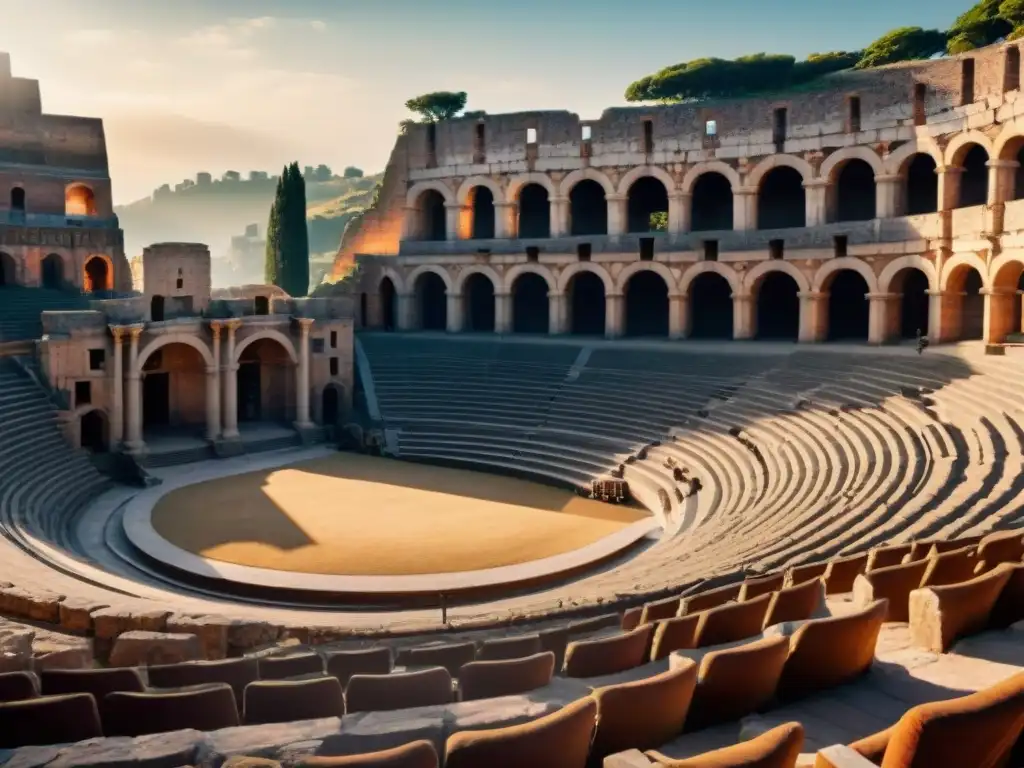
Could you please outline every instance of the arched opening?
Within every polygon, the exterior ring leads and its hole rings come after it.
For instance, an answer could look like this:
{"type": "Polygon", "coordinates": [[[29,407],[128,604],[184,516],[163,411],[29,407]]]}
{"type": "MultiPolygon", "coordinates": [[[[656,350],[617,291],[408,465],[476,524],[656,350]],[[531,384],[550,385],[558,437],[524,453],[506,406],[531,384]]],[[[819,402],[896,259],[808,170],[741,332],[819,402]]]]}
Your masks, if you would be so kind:
{"type": "Polygon", "coordinates": [[[697,276],[690,285],[690,337],[700,339],[733,339],[733,309],[732,290],[728,281],[721,275],[710,271],[697,276]]]}
{"type": "Polygon", "coordinates": [[[270,304],[268,296],[256,296],[254,299],[254,311],[255,315],[269,315],[270,311],[270,304]]]}
{"type": "Polygon", "coordinates": [[[842,269],[831,274],[825,288],[829,295],[828,304],[828,341],[864,341],[868,339],[869,331],[869,302],[866,297],[869,287],[864,277],[857,271],[850,269],[842,269]]]}
{"type": "Polygon", "coordinates": [[[598,275],[589,271],[581,271],[570,279],[567,289],[570,312],[570,333],[578,335],[604,335],[606,302],[604,283],[598,275]]]}
{"type": "Polygon", "coordinates": [[[489,188],[482,186],[477,186],[471,192],[472,228],[471,239],[493,239],[495,235],[495,203],[493,194],[489,188]]]}
{"type": "Polygon", "coordinates": [[[0,252],[0,287],[13,286],[17,284],[17,273],[16,262],[12,256],[4,252],[0,252]]]}
{"type": "Polygon", "coordinates": [[[929,283],[927,275],[920,269],[910,267],[901,270],[894,277],[891,283],[890,292],[898,295],[900,304],[898,338],[907,339],[915,339],[919,335],[927,335],[929,326],[929,283]]]}
{"type": "Polygon", "coordinates": [[[107,451],[108,445],[108,435],[107,418],[102,411],[94,409],[82,415],[79,424],[79,444],[81,448],[94,453],[103,453],[107,451]]]}
{"type": "Polygon", "coordinates": [[[480,273],[474,273],[467,278],[463,288],[465,317],[464,326],[465,331],[486,332],[493,332],[495,328],[495,291],[494,284],[488,276],[480,273]]]}
{"type": "Polygon", "coordinates": [[[930,155],[922,153],[916,153],[904,167],[904,181],[905,193],[904,208],[906,215],[917,215],[938,212],[938,179],[935,160],[930,155]]]}
{"type": "Polygon", "coordinates": [[[692,189],[692,204],[691,227],[692,231],[733,230],[734,225],[734,209],[733,192],[731,184],[725,176],[716,172],[707,172],[698,177],[692,189]]]}
{"type": "Polygon", "coordinates": [[[988,170],[987,165],[989,158],[987,151],[979,145],[973,144],[963,157],[962,164],[962,171],[959,177],[959,192],[958,207],[968,207],[986,204],[988,191],[988,170]]]}
{"type": "Polygon", "coordinates": [[[393,331],[396,327],[396,290],[393,282],[389,277],[385,277],[380,281],[379,292],[381,307],[381,320],[384,331],[393,331]]]}
{"type": "Polygon", "coordinates": [[[519,192],[518,207],[518,237],[523,239],[538,238],[547,238],[551,236],[550,217],[550,204],[548,190],[539,184],[531,183],[523,186],[519,192]]]}
{"type": "Polygon", "coordinates": [[[796,340],[799,334],[800,301],[798,295],[799,287],[795,279],[790,275],[780,271],[771,271],[762,276],[756,288],[756,338],[761,339],[796,340]]]}
{"type": "Polygon", "coordinates": [[[667,230],[668,204],[668,193],[663,183],[654,177],[646,176],[637,180],[630,186],[627,197],[628,231],[640,233],[667,230]]]}
{"type": "Polygon", "coordinates": [[[18,186],[11,188],[10,199],[10,207],[12,211],[24,213],[26,209],[26,194],[24,188],[18,186]]]}
{"type": "Polygon", "coordinates": [[[342,414],[342,400],[340,390],[338,386],[334,384],[327,384],[322,391],[322,407],[321,412],[323,425],[329,427],[335,427],[340,426],[342,414]]]}
{"type": "Polygon", "coordinates": [[[549,332],[549,312],[548,283],[541,275],[531,272],[525,272],[517,277],[512,285],[512,325],[514,333],[526,333],[543,334],[549,332]]]}
{"type": "Polygon", "coordinates": [[[57,289],[62,288],[64,284],[64,262],[60,255],[51,253],[42,260],[41,269],[41,279],[43,288],[57,289]]]}
{"type": "Polygon", "coordinates": [[[802,175],[791,166],[778,166],[768,171],[762,179],[758,194],[758,229],[772,229],[802,227],[806,226],[806,201],[802,175]]]}
{"type": "Polygon", "coordinates": [[[84,267],[84,288],[85,292],[89,293],[97,291],[106,291],[111,289],[109,274],[109,268],[106,259],[99,256],[93,256],[86,263],[84,267]]]}
{"type": "Polygon", "coordinates": [[[1021,272],[1018,276],[1016,287],[1013,297],[1013,315],[1010,333],[1019,336],[1024,334],[1024,272],[1021,272]]]}
{"type": "Polygon", "coordinates": [[[165,298],[161,295],[154,295],[151,299],[150,320],[153,322],[159,322],[165,320],[165,298]]]}
{"type": "Polygon", "coordinates": [[[653,270],[642,270],[631,276],[626,285],[624,293],[625,309],[625,332],[627,336],[653,336],[666,337],[669,333],[669,289],[664,279],[653,270]]]}
{"type": "Polygon", "coordinates": [[[425,272],[416,280],[415,288],[416,304],[420,330],[442,331],[447,329],[447,292],[445,282],[436,272],[425,272]]]}
{"type": "Polygon", "coordinates": [[[1017,140],[1018,149],[1012,154],[1012,158],[1017,164],[1014,173],[1014,180],[1013,199],[1020,199],[1024,198],[1024,140],[1017,140]]]}
{"type": "Polygon", "coordinates": [[[989,299],[990,326],[988,342],[993,343],[1001,343],[1007,341],[1008,336],[1013,335],[1019,340],[1022,330],[1022,311],[1021,290],[1024,285],[1024,264],[1018,261],[1007,261],[993,277],[993,289],[989,299]]]}
{"type": "Polygon", "coordinates": [[[571,225],[571,234],[583,236],[590,235],[606,235],[608,230],[608,215],[604,189],[597,181],[585,179],[574,186],[570,192],[569,197],[571,225]]]}
{"type": "Polygon", "coordinates": [[[261,338],[244,347],[239,355],[237,378],[237,415],[239,423],[265,421],[289,423],[294,418],[295,386],[294,366],[288,352],[280,342],[274,339],[261,338]]]}
{"type": "MultiPolygon", "coordinates": [[[[952,313],[953,327],[948,335],[949,340],[981,340],[984,335],[984,327],[985,297],[981,292],[984,283],[981,275],[973,266],[961,265],[953,271],[947,283],[946,293],[952,295],[954,301],[959,301],[959,312],[952,313]]],[[[943,320],[945,323],[947,313],[943,313],[943,320]]]]}
{"type": "Polygon", "coordinates": [[[859,159],[851,159],[842,165],[835,177],[833,188],[834,195],[833,206],[833,220],[837,222],[870,220],[876,218],[876,187],[874,170],[866,161],[859,159]]]}
{"type": "Polygon", "coordinates": [[[142,381],[143,428],[146,441],[171,431],[202,432],[205,426],[205,392],[206,366],[204,358],[196,348],[182,343],[170,343],[152,352],[143,362],[142,381]]]}
{"type": "Polygon", "coordinates": [[[65,203],[65,212],[67,216],[96,216],[95,197],[93,191],[89,188],[83,185],[73,185],[66,190],[65,203]]]}
{"type": "Polygon", "coordinates": [[[435,190],[426,190],[419,198],[419,203],[417,209],[419,220],[419,227],[420,239],[426,241],[445,241],[447,236],[445,198],[441,193],[435,190]]]}
{"type": "Polygon", "coordinates": [[[366,328],[368,321],[368,298],[366,292],[361,292],[359,295],[359,328],[366,328]]]}

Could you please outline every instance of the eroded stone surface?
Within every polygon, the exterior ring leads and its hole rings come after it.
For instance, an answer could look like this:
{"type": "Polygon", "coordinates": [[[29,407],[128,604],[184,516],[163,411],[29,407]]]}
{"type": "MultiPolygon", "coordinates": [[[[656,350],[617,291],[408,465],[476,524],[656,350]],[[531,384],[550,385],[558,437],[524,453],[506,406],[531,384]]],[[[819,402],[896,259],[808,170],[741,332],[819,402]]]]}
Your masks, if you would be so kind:
{"type": "Polygon", "coordinates": [[[109,607],[110,605],[76,597],[68,597],[59,604],[59,622],[64,629],[76,632],[91,632],[93,628],[93,622],[92,613],[109,607]]]}
{"type": "Polygon", "coordinates": [[[282,628],[277,625],[262,621],[232,620],[227,627],[227,643],[231,652],[240,653],[276,642],[282,634],[282,628]]]}
{"type": "Polygon", "coordinates": [[[0,587],[0,614],[19,618],[23,618],[55,624],[59,622],[59,605],[64,596],[56,593],[41,589],[26,589],[16,586],[0,587]]]}
{"type": "Polygon", "coordinates": [[[33,666],[33,654],[32,643],[36,632],[30,630],[8,629],[0,629],[0,672],[32,670],[33,666]]]}
{"type": "Polygon", "coordinates": [[[212,615],[194,616],[170,615],[167,620],[166,628],[168,632],[192,634],[198,637],[201,645],[203,658],[210,660],[217,660],[224,659],[228,652],[228,631],[231,621],[225,617],[212,615]]]}
{"type": "Polygon", "coordinates": [[[199,660],[202,654],[202,648],[198,637],[192,634],[178,633],[165,633],[142,631],[131,631],[120,634],[115,641],[109,661],[111,667],[127,667],[162,664],[169,664],[199,660]]]}

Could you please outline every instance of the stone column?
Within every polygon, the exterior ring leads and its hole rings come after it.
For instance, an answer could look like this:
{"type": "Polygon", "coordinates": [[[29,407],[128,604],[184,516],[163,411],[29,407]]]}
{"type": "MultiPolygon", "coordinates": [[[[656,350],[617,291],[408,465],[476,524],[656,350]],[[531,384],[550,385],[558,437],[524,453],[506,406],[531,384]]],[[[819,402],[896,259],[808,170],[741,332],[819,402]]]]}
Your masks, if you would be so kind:
{"type": "Polygon", "coordinates": [[[627,196],[619,194],[606,194],[608,236],[619,236],[625,234],[628,228],[628,219],[627,196]]]}
{"type": "Polygon", "coordinates": [[[407,291],[406,293],[396,293],[396,320],[397,330],[406,331],[414,329],[415,295],[407,291]]]}
{"type": "Polygon", "coordinates": [[[495,202],[494,206],[495,212],[495,239],[513,239],[517,237],[517,204],[506,202],[495,202]]]}
{"type": "Polygon", "coordinates": [[[610,293],[606,295],[606,305],[605,312],[606,316],[605,331],[605,337],[610,339],[621,338],[624,334],[624,320],[623,316],[624,300],[623,294],[619,293],[610,293]]]}
{"type": "Polygon", "coordinates": [[[824,225],[827,219],[827,201],[828,181],[824,179],[813,179],[803,183],[805,191],[805,215],[807,227],[814,227],[824,225]]]}
{"type": "Polygon", "coordinates": [[[461,332],[463,329],[463,307],[464,303],[462,293],[448,292],[446,295],[446,317],[447,319],[446,330],[451,333],[461,332]]]}
{"type": "Polygon", "coordinates": [[[461,231],[462,217],[465,206],[459,203],[445,203],[446,217],[446,240],[453,241],[464,238],[465,233],[461,231]]]}
{"type": "Polygon", "coordinates": [[[945,166],[935,169],[938,176],[938,202],[940,211],[951,210],[957,207],[959,200],[960,178],[963,168],[958,166],[945,166]]]}
{"type": "Polygon", "coordinates": [[[751,294],[732,294],[734,317],[734,340],[746,340],[751,339],[756,335],[753,298],[751,294]]]}
{"type": "Polygon", "coordinates": [[[565,333],[566,325],[566,307],[565,294],[560,292],[552,291],[548,291],[549,309],[549,335],[556,335],[565,333]]]}
{"type": "Polygon", "coordinates": [[[224,323],[227,333],[224,356],[222,383],[223,387],[223,406],[222,410],[223,428],[222,437],[227,440],[238,439],[239,435],[238,429],[237,380],[238,363],[235,358],[236,332],[241,326],[241,321],[237,319],[230,319],[224,323]]]}
{"type": "Polygon", "coordinates": [[[413,240],[418,239],[421,235],[419,228],[419,210],[414,206],[403,206],[402,232],[401,237],[404,240],[413,240]]]}
{"type": "Polygon", "coordinates": [[[868,344],[882,345],[887,339],[887,332],[888,324],[887,313],[891,306],[893,298],[899,295],[886,293],[869,293],[865,295],[869,303],[869,317],[868,344]]]}
{"type": "Polygon", "coordinates": [[[892,218],[903,214],[900,208],[899,201],[902,179],[899,175],[877,175],[875,179],[876,183],[876,219],[892,218]]]}
{"type": "Polygon", "coordinates": [[[988,188],[987,201],[989,205],[1007,202],[1014,198],[1016,172],[1020,165],[1017,161],[993,159],[985,163],[989,170],[988,177],[988,188]]]}
{"type": "Polygon", "coordinates": [[[143,453],[146,447],[142,435],[142,414],[141,369],[139,358],[139,340],[144,329],[144,325],[129,325],[130,341],[127,400],[127,435],[126,446],[131,453],[143,453]]]}
{"type": "Polygon", "coordinates": [[[958,335],[961,321],[961,303],[957,294],[946,292],[929,290],[929,317],[928,338],[933,343],[940,343],[953,339],[958,335]]]}
{"type": "Polygon", "coordinates": [[[500,292],[495,294],[495,332],[501,334],[511,333],[512,329],[512,306],[511,295],[508,293],[500,292]]]}
{"type": "Polygon", "coordinates": [[[570,232],[570,218],[569,197],[553,197],[549,199],[550,211],[550,221],[551,235],[554,239],[568,236],[570,232]]]}
{"type": "Polygon", "coordinates": [[[299,359],[296,371],[296,429],[308,429],[314,426],[310,418],[310,386],[309,373],[310,361],[309,357],[310,351],[310,329],[314,321],[313,318],[297,318],[300,327],[299,350],[299,359]]]}
{"type": "Polygon", "coordinates": [[[799,292],[800,306],[798,340],[803,343],[821,342],[824,338],[824,313],[827,307],[826,300],[827,294],[820,292],[799,292]]]}
{"type": "Polygon", "coordinates": [[[692,195],[676,191],[669,194],[668,225],[668,233],[672,236],[689,232],[691,224],[690,218],[692,195]]]}
{"type": "Polygon", "coordinates": [[[113,337],[113,356],[112,389],[110,413],[110,430],[109,445],[111,449],[116,448],[124,439],[124,396],[123,389],[124,385],[123,358],[121,341],[125,328],[118,326],[109,326],[113,337]]]}
{"type": "Polygon", "coordinates": [[[222,326],[221,321],[212,321],[210,325],[214,365],[207,368],[206,391],[207,439],[213,441],[221,435],[221,383],[220,378],[221,353],[220,334],[222,326]]]}
{"type": "Polygon", "coordinates": [[[1014,311],[1018,298],[1016,289],[1007,289],[996,288],[992,289],[983,289],[979,292],[984,296],[984,323],[983,340],[989,344],[999,344],[1005,341],[1008,334],[1020,332],[1014,322],[1014,311]]]}
{"type": "Polygon", "coordinates": [[[675,294],[669,296],[669,339],[685,339],[689,334],[689,307],[688,296],[681,294],[675,294]]]}
{"type": "Polygon", "coordinates": [[[734,207],[733,218],[733,227],[734,231],[752,230],[757,228],[757,188],[742,187],[733,191],[733,203],[734,207]]]}

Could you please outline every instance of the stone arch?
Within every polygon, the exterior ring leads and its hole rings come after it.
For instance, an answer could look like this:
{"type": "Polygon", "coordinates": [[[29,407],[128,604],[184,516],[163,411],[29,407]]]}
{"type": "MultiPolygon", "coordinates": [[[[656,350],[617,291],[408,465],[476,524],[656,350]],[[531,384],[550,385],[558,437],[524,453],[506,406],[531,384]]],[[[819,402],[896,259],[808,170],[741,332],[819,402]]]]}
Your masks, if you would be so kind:
{"type": "Polygon", "coordinates": [[[452,287],[455,293],[462,295],[467,279],[474,274],[482,274],[489,278],[493,285],[495,293],[501,292],[504,282],[499,274],[491,267],[487,265],[473,265],[464,269],[458,274],[453,283],[452,287]]]}
{"type": "Polygon", "coordinates": [[[1007,123],[993,141],[992,150],[992,158],[1003,160],[1016,160],[1017,151],[1024,140],[1024,124],[1016,123],[1007,123]]]}
{"type": "Polygon", "coordinates": [[[674,286],[670,272],[668,278],[656,269],[642,269],[633,271],[632,275],[622,282],[623,330],[626,336],[645,336],[668,337],[670,330],[670,314],[671,296],[674,286]]]}
{"type": "Polygon", "coordinates": [[[989,278],[988,282],[994,289],[1007,288],[1011,287],[1016,291],[1017,279],[1016,275],[1012,281],[1012,284],[1005,279],[1005,268],[1011,265],[1016,267],[1016,271],[1020,271],[1024,270],[1024,255],[1020,255],[1019,252],[1005,252],[991,262],[988,271],[989,278]]]}
{"type": "Polygon", "coordinates": [[[63,254],[53,252],[46,255],[42,260],[40,266],[40,279],[41,285],[45,288],[59,288],[63,286],[65,282],[67,273],[67,268],[66,261],[63,254]]]}
{"type": "Polygon", "coordinates": [[[0,251],[0,287],[17,285],[18,271],[18,264],[15,258],[7,252],[0,251]]]}
{"type": "Polygon", "coordinates": [[[1005,306],[1001,307],[1000,295],[997,291],[988,297],[992,302],[990,322],[986,324],[986,291],[991,289],[991,277],[981,258],[972,253],[962,253],[951,258],[943,268],[941,284],[943,308],[942,321],[942,341],[984,339],[987,332],[992,342],[1002,341],[1007,317],[1005,306]]]}
{"type": "Polygon", "coordinates": [[[606,330],[608,288],[601,276],[595,270],[583,269],[575,272],[568,280],[565,291],[568,324],[566,330],[572,335],[604,335],[606,330]]]}
{"type": "Polygon", "coordinates": [[[780,167],[790,167],[797,171],[802,177],[805,184],[815,178],[812,166],[804,159],[794,155],[782,154],[775,154],[762,159],[747,175],[745,184],[749,187],[758,188],[766,174],[770,171],[780,167]]]}
{"type": "Polygon", "coordinates": [[[790,276],[796,281],[799,291],[804,292],[810,292],[810,283],[806,275],[792,263],[781,260],[761,261],[745,274],[742,284],[744,293],[752,293],[760,279],[770,272],[782,272],[790,276]]]}
{"type": "Polygon", "coordinates": [[[993,155],[993,142],[987,135],[975,130],[971,130],[964,133],[956,134],[946,146],[942,165],[949,166],[960,166],[971,145],[976,144],[982,147],[991,159],[993,155]]]}
{"type": "Polygon", "coordinates": [[[463,330],[475,332],[494,332],[496,328],[496,295],[501,284],[496,275],[492,277],[486,270],[476,269],[470,273],[459,283],[462,300],[463,319],[462,326],[463,330]]]}
{"type": "Polygon", "coordinates": [[[505,201],[509,203],[517,203],[522,188],[530,184],[536,184],[546,189],[550,199],[559,195],[558,189],[555,184],[547,174],[536,172],[530,172],[528,173],[515,175],[510,178],[506,190],[505,201]]]}
{"type": "Polygon", "coordinates": [[[235,358],[234,362],[238,362],[241,358],[242,352],[250,345],[262,339],[270,339],[278,342],[287,354],[292,363],[298,363],[298,356],[293,343],[286,335],[279,331],[274,329],[265,329],[248,336],[237,344],[235,351],[235,358]]]}
{"type": "Polygon", "coordinates": [[[696,278],[705,273],[712,272],[722,276],[729,284],[733,294],[742,294],[742,280],[734,269],[722,263],[708,261],[694,264],[685,271],[679,281],[679,295],[689,295],[691,285],[696,278]]]}
{"type": "Polygon", "coordinates": [[[868,293],[875,293],[879,291],[877,277],[869,265],[860,259],[853,257],[840,257],[825,262],[816,272],[812,281],[812,290],[817,292],[824,290],[823,286],[831,275],[845,269],[857,272],[863,277],[868,287],[868,293]]]}
{"type": "Polygon", "coordinates": [[[878,279],[879,293],[890,293],[893,279],[903,270],[909,268],[915,268],[921,271],[927,276],[929,283],[929,289],[934,291],[939,289],[938,275],[933,262],[918,255],[907,255],[891,261],[882,271],[878,279]]]}
{"type": "Polygon", "coordinates": [[[707,173],[718,173],[729,181],[734,193],[743,186],[738,172],[731,165],[719,160],[713,160],[699,163],[693,166],[686,172],[680,185],[680,191],[684,194],[692,194],[694,186],[699,177],[707,173]]]}
{"type": "Polygon", "coordinates": [[[79,448],[96,453],[106,452],[110,448],[109,416],[105,410],[95,405],[86,405],[75,409],[73,413],[73,421],[76,426],[77,436],[75,443],[79,448]]]}
{"type": "Polygon", "coordinates": [[[87,184],[80,182],[74,182],[65,187],[65,216],[97,216],[97,211],[94,190],[87,184]]]}
{"type": "Polygon", "coordinates": [[[506,274],[506,290],[511,307],[511,329],[513,333],[548,333],[550,329],[551,311],[550,295],[557,290],[554,278],[547,269],[531,269],[531,265],[520,265],[506,274]]]}
{"type": "Polygon", "coordinates": [[[500,202],[506,199],[506,195],[495,181],[485,176],[473,176],[466,179],[460,186],[456,194],[456,201],[461,205],[468,205],[470,201],[470,197],[472,190],[476,187],[486,187],[491,191],[495,202],[500,202]]]}
{"type": "Polygon", "coordinates": [[[438,180],[429,180],[415,183],[408,191],[406,197],[406,207],[409,208],[415,207],[421,195],[425,192],[431,190],[435,191],[442,195],[446,203],[450,204],[456,202],[449,186],[438,180]]]}
{"type": "Polygon", "coordinates": [[[83,267],[83,290],[87,292],[113,290],[114,282],[114,268],[112,260],[105,254],[92,254],[86,258],[83,267]]]}
{"type": "Polygon", "coordinates": [[[615,281],[607,270],[603,267],[592,262],[577,262],[568,266],[559,274],[558,278],[557,287],[559,292],[564,292],[568,286],[573,276],[581,272],[591,272],[597,275],[603,281],[606,295],[616,293],[615,281]]]}
{"type": "Polygon", "coordinates": [[[405,283],[409,291],[415,289],[417,279],[426,272],[431,272],[436,274],[441,278],[445,285],[447,292],[451,293],[453,290],[453,282],[451,276],[445,268],[434,265],[421,265],[412,270],[408,275],[405,283]]]}
{"type": "Polygon", "coordinates": [[[384,279],[390,279],[392,285],[397,293],[403,293],[407,291],[406,283],[400,272],[390,267],[386,267],[381,270],[375,286],[375,292],[379,293],[384,279]]]}
{"type": "Polygon", "coordinates": [[[967,266],[974,268],[982,278],[982,289],[991,289],[991,284],[989,270],[987,269],[983,259],[975,253],[969,252],[956,254],[944,263],[938,287],[944,292],[949,291],[950,278],[960,267],[967,266]]]}
{"type": "Polygon", "coordinates": [[[677,281],[671,270],[664,263],[649,261],[632,262],[624,268],[618,275],[616,279],[616,292],[623,293],[628,282],[636,274],[643,271],[650,271],[656,273],[664,280],[669,292],[669,296],[678,296],[677,281]]]}
{"type": "Polygon", "coordinates": [[[559,290],[557,281],[551,270],[546,267],[536,264],[519,264],[514,266],[505,272],[504,279],[501,290],[502,293],[511,294],[515,280],[521,275],[527,273],[532,273],[541,276],[547,284],[550,292],[556,292],[559,290]]]}
{"type": "Polygon", "coordinates": [[[199,353],[208,369],[216,365],[211,349],[205,343],[195,336],[190,334],[181,333],[161,336],[154,339],[138,352],[137,369],[132,373],[139,374],[150,356],[160,348],[173,344],[182,344],[193,348],[199,353]]]}
{"type": "Polygon", "coordinates": [[[416,320],[415,326],[421,330],[446,331],[450,320],[448,310],[449,297],[453,295],[451,278],[447,271],[440,267],[425,265],[416,269],[410,274],[408,282],[411,290],[416,320]]]}
{"type": "Polygon", "coordinates": [[[884,174],[884,165],[880,156],[871,148],[864,146],[852,146],[840,149],[830,155],[822,162],[819,172],[819,177],[827,180],[831,183],[835,182],[834,174],[848,161],[855,159],[863,160],[870,165],[876,176],[884,174]]]}
{"type": "Polygon", "coordinates": [[[320,393],[320,423],[326,427],[341,427],[345,409],[345,386],[338,382],[330,381],[325,384],[320,393]]]}
{"type": "Polygon", "coordinates": [[[676,183],[672,176],[660,166],[649,165],[635,167],[625,174],[619,182],[618,193],[621,195],[627,195],[631,186],[641,178],[652,177],[661,182],[665,187],[667,193],[670,197],[676,190],[676,183]]]}
{"type": "Polygon", "coordinates": [[[931,156],[937,167],[941,167],[945,164],[942,151],[932,138],[919,137],[902,145],[885,157],[883,161],[883,167],[885,174],[896,175],[902,172],[906,163],[916,154],[925,154],[931,156]]]}
{"type": "Polygon", "coordinates": [[[593,168],[588,167],[583,169],[578,169],[570,173],[566,177],[561,183],[559,189],[559,196],[564,197],[568,197],[573,187],[580,182],[586,180],[590,180],[595,181],[603,187],[605,194],[610,196],[616,194],[615,189],[613,184],[607,175],[593,168]]]}

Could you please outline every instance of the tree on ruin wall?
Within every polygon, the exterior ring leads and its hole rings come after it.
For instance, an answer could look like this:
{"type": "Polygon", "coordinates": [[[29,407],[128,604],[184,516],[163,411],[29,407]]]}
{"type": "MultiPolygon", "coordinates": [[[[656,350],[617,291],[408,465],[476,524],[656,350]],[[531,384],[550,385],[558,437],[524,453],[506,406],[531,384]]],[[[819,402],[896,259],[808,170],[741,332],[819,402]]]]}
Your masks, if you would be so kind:
{"type": "Polygon", "coordinates": [[[467,101],[467,92],[455,92],[439,91],[421,95],[410,99],[405,104],[406,108],[419,115],[424,122],[437,122],[455,117],[460,112],[464,109],[467,101]]]}
{"type": "Polygon", "coordinates": [[[268,222],[265,258],[265,278],[267,283],[276,285],[292,296],[306,296],[309,289],[309,243],[306,216],[306,203],[305,180],[297,162],[285,168],[279,180],[268,222]]]}

